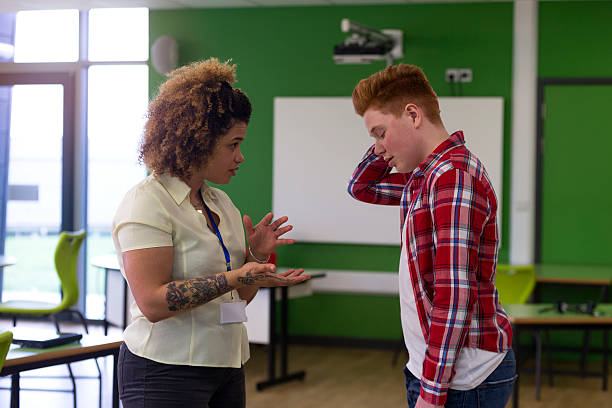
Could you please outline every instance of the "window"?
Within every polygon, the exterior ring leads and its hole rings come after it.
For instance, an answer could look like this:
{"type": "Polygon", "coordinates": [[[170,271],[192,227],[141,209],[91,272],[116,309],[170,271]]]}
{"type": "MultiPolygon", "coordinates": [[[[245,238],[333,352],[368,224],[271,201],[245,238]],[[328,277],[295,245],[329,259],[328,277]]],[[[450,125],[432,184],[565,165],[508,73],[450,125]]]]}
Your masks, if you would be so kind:
{"type": "Polygon", "coordinates": [[[91,63],[88,70],[88,111],[87,115],[88,155],[87,228],[88,232],[87,247],[87,316],[91,318],[102,318],[104,311],[104,271],[91,266],[89,259],[95,256],[115,253],[110,233],[111,222],[118,204],[128,189],[145,177],[145,168],[137,164],[138,148],[143,129],[148,99],[148,68],[146,64],[148,57],[148,8],[120,9],[93,9],[89,11],[88,53],[91,63]],[[121,61],[144,61],[140,64],[113,64],[121,61]]]}
{"type": "MultiPolygon", "coordinates": [[[[142,134],[148,100],[148,8],[105,8],[86,11],[68,10],[20,11],[15,16],[2,14],[15,23],[14,37],[1,42],[14,46],[14,62],[36,64],[33,73],[58,71],[57,67],[46,63],[64,61],[60,68],[73,76],[80,85],[74,96],[80,113],[72,130],[77,136],[77,144],[88,148],[74,146],[75,154],[69,158],[75,175],[88,175],[73,186],[78,190],[73,213],[83,214],[75,227],[89,230],[84,248],[88,257],[81,267],[79,280],[88,284],[81,293],[80,306],[89,318],[101,318],[104,314],[104,272],[90,265],[91,257],[115,252],[109,230],[116,208],[126,191],[145,176],[145,169],[137,163],[138,147],[142,134]],[[88,32],[83,32],[80,22],[87,22],[88,32]],[[78,43],[80,37],[86,44],[78,43]]],[[[0,210],[0,238],[5,244],[4,254],[17,257],[17,264],[0,273],[3,299],[19,297],[19,288],[36,281],[41,284],[35,289],[39,298],[59,299],[59,284],[53,273],[53,253],[58,233],[64,223],[60,209],[62,200],[62,114],[64,92],[73,92],[57,85],[18,85],[0,86],[0,149],[10,149],[9,162],[0,164],[0,173],[8,174],[6,187],[0,183],[0,196],[6,199],[7,216],[0,210]]]]}
{"type": "MultiPolygon", "coordinates": [[[[116,208],[126,192],[145,176],[145,169],[137,163],[138,147],[144,124],[147,105],[148,69],[147,65],[93,65],[89,68],[88,81],[88,156],[88,240],[88,258],[113,253],[114,249],[110,234],[110,227],[116,208]]],[[[103,311],[104,281],[103,271],[91,266],[88,261],[88,317],[103,317],[103,311]]]]}
{"type": "Polygon", "coordinates": [[[148,57],[148,8],[134,8],[132,9],[92,9],[89,13],[89,61],[146,61],[148,57]]]}
{"type": "Polygon", "coordinates": [[[15,50],[14,61],[22,63],[27,62],[70,62],[78,60],[79,52],[79,10],[45,10],[43,11],[22,11],[17,13],[16,18],[15,41],[15,50]]]}

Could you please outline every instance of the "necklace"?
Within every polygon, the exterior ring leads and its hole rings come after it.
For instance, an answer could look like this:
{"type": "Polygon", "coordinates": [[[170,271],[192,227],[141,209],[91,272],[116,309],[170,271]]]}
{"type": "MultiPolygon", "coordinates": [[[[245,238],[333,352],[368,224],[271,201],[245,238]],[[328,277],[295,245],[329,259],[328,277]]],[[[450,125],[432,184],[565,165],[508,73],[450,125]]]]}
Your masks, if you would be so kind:
{"type": "Polygon", "coordinates": [[[198,213],[203,214],[203,210],[204,206],[202,202],[201,201],[197,202],[194,202],[190,201],[191,205],[195,208],[198,213]]]}

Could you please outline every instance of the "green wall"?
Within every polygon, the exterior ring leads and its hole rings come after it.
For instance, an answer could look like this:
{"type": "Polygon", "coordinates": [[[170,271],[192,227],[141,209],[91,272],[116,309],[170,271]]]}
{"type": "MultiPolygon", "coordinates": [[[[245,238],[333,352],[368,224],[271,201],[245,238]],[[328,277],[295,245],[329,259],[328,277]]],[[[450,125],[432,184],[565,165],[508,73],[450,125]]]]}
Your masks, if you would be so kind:
{"type": "MultiPolygon", "coordinates": [[[[547,193],[553,193],[556,203],[568,198],[576,198],[575,191],[566,187],[580,185],[580,194],[586,198],[592,190],[597,202],[579,209],[569,205],[576,214],[589,214],[591,219],[570,222],[562,232],[574,235],[567,242],[582,241],[570,246],[554,240],[560,231],[553,223],[568,216],[568,210],[564,213],[562,208],[554,208],[554,202],[542,207],[555,214],[543,214],[543,231],[547,226],[551,233],[543,245],[543,260],[552,263],[577,263],[600,265],[612,265],[609,248],[612,243],[607,226],[609,218],[607,203],[612,202],[612,191],[608,189],[595,190],[592,186],[603,185],[608,182],[606,160],[597,159],[606,155],[598,152],[590,153],[587,146],[596,147],[606,153],[610,144],[608,118],[610,96],[610,85],[549,85],[545,87],[546,117],[543,128],[548,139],[544,159],[544,203],[547,193]],[[568,177],[567,169],[583,160],[593,161],[579,166],[583,174],[591,175],[587,181],[579,182],[568,177]],[[576,112],[574,103],[580,104],[583,113],[576,112]],[[586,136],[591,143],[581,143],[579,138],[586,136]],[[580,118],[582,124],[577,126],[576,118],[580,118]],[[604,217],[599,223],[597,217],[604,217]],[[592,245],[589,240],[597,240],[592,245]]],[[[612,78],[612,53],[609,48],[612,38],[612,2],[590,1],[574,1],[570,2],[542,2],[539,9],[540,21],[538,52],[538,78],[612,78]]]]}
{"type": "MultiPolygon", "coordinates": [[[[612,38],[612,1],[574,1],[572,2],[541,2],[539,8],[538,78],[612,78],[612,53],[609,48],[612,38]]],[[[589,299],[600,299],[600,293],[594,289],[546,287],[541,290],[542,301],[552,301],[563,300],[573,303],[584,302],[589,299]]],[[[545,249],[547,258],[561,260],[579,257],[589,258],[585,263],[610,264],[608,253],[601,253],[591,258],[578,246],[573,249],[573,254],[567,255],[568,247],[550,245],[545,249]]],[[[558,346],[581,346],[583,339],[582,333],[574,331],[556,331],[551,333],[551,344],[558,346]]],[[[609,248],[612,243],[608,233],[600,231],[601,225],[588,220],[582,223],[582,235],[601,238],[594,247],[601,248],[609,248]]],[[[581,127],[579,133],[571,132],[575,137],[564,147],[565,151],[560,153],[568,157],[577,157],[576,163],[585,160],[585,156],[576,151],[575,141],[581,144],[580,139],[586,133],[588,140],[594,143],[595,134],[581,127]]],[[[594,103],[593,98],[580,100],[567,96],[567,92],[571,92],[571,87],[564,86],[563,91],[567,99],[566,112],[574,123],[575,112],[571,107],[573,103],[588,104],[594,103]]],[[[604,112],[601,117],[601,128],[598,133],[604,143],[597,142],[596,146],[600,148],[609,143],[607,118],[604,112]]],[[[590,343],[593,348],[601,347],[603,335],[599,330],[591,333],[590,343]]],[[[610,201],[612,192],[607,188],[598,192],[599,200],[610,201]]],[[[547,97],[555,96],[550,91],[561,91],[558,85],[547,89],[547,97]]],[[[557,358],[576,358],[575,354],[562,353],[556,355],[557,358]]],[[[598,173],[603,177],[602,182],[606,184],[608,177],[605,171],[598,173]]],[[[605,111],[605,106],[593,106],[596,113],[599,109],[605,111]]],[[[596,207],[590,207],[592,218],[596,207]]],[[[592,121],[588,126],[597,127],[592,121]]],[[[588,193],[581,184],[584,194],[588,193]]],[[[569,182],[569,187],[576,184],[569,182]]],[[[593,357],[600,358],[600,354],[593,357]]]]}
{"type": "Polygon", "coordinates": [[[612,2],[608,1],[575,1],[571,2],[540,2],[539,13],[538,76],[542,78],[585,78],[612,77],[612,53],[609,48],[612,41],[612,2]]]}
{"type": "MultiPolygon", "coordinates": [[[[346,38],[340,29],[341,18],[349,18],[372,27],[402,29],[404,33],[404,58],[401,62],[416,64],[423,68],[439,96],[453,96],[450,86],[444,82],[445,68],[472,68],[475,81],[462,87],[463,96],[502,96],[505,100],[504,180],[503,207],[509,208],[510,119],[512,64],[512,33],[513,5],[509,2],[490,3],[307,7],[157,10],[150,11],[150,42],[162,35],[171,35],[179,44],[180,65],[213,56],[223,60],[231,58],[237,65],[237,83],[251,98],[254,108],[253,117],[243,148],[246,159],[233,183],[223,187],[243,212],[258,220],[272,208],[273,141],[273,98],[277,96],[349,96],[359,80],[385,67],[383,62],[367,65],[335,65],[332,59],[333,46],[346,38]]],[[[292,300],[290,315],[290,334],[389,339],[398,339],[400,332],[398,297],[317,294],[311,297],[292,300]]],[[[296,267],[391,272],[397,271],[400,248],[391,246],[318,244],[299,243],[279,250],[279,265],[296,267]]],[[[500,251],[500,261],[506,261],[509,238],[508,210],[503,213],[503,244],[500,251]]],[[[152,96],[163,78],[151,69],[150,83],[152,96]]],[[[347,169],[347,180],[353,169],[347,169]]],[[[313,165],[321,165],[313,157],[313,165]]]]}

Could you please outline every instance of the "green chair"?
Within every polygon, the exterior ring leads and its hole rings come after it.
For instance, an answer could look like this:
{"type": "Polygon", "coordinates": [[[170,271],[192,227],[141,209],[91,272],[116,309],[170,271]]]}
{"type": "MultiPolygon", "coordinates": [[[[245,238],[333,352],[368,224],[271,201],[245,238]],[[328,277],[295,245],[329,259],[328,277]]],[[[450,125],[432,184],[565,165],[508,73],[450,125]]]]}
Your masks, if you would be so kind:
{"type": "Polygon", "coordinates": [[[80,311],[71,308],[77,303],[79,296],[79,292],[76,269],[78,254],[86,234],[83,230],[75,232],[61,232],[55,252],[55,268],[61,283],[62,298],[59,304],[44,302],[33,300],[12,300],[0,303],[0,314],[12,316],[14,327],[18,316],[49,316],[52,320],[59,334],[60,330],[56,317],[58,313],[66,311],[77,315],[85,328],[86,332],[88,332],[86,321],[80,311]]]}
{"type": "MultiPolygon", "coordinates": [[[[86,235],[84,229],[74,232],[61,232],[59,238],[54,257],[55,268],[61,283],[62,297],[60,303],[53,303],[30,300],[11,300],[0,304],[0,315],[12,316],[14,327],[19,316],[27,316],[50,317],[55,326],[57,333],[61,332],[56,316],[62,312],[68,312],[76,315],[82,324],[86,333],[89,333],[87,323],[81,312],[72,308],[77,302],[79,298],[79,292],[77,276],[77,263],[79,252],[86,235]]],[[[72,389],[74,404],[76,408],[76,386],[75,377],[69,364],[67,365],[72,383],[72,389]]],[[[98,371],[100,383],[100,401],[101,399],[101,372],[98,362],[95,360],[98,371]]]]}
{"type": "Polygon", "coordinates": [[[498,291],[500,303],[505,304],[519,304],[526,303],[533,292],[536,284],[535,267],[532,265],[516,265],[498,264],[495,282],[495,285],[498,291]]]}
{"type": "Polygon", "coordinates": [[[0,370],[1,370],[3,366],[11,343],[13,338],[13,333],[9,331],[5,331],[7,332],[0,333],[0,370]]]}

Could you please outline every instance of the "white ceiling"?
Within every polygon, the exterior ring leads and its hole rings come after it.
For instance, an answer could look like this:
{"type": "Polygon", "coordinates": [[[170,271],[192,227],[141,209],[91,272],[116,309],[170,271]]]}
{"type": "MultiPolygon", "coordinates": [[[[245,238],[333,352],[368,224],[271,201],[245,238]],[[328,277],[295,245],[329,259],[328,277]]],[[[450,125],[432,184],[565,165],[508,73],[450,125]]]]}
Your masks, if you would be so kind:
{"type": "Polygon", "coordinates": [[[335,5],[365,5],[388,4],[423,3],[464,2],[496,2],[509,0],[0,0],[0,12],[15,12],[21,10],[66,9],[80,9],[122,7],[147,7],[153,9],[198,8],[249,7],[307,6],[322,5],[330,6],[335,5]]]}

